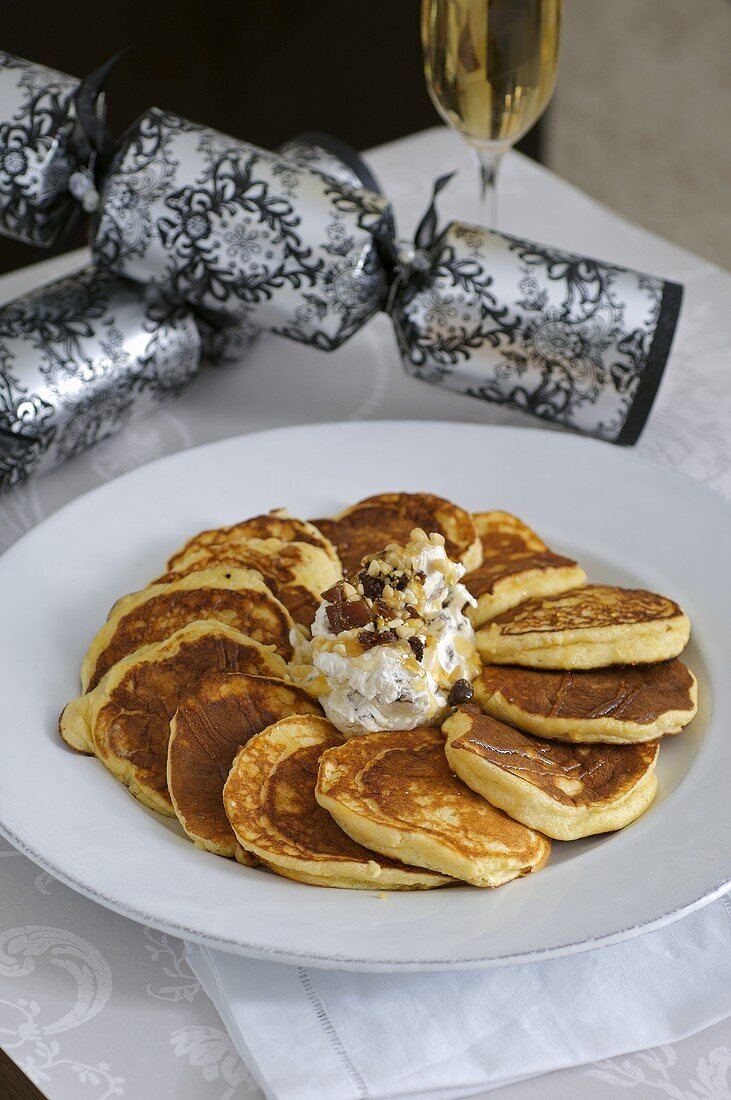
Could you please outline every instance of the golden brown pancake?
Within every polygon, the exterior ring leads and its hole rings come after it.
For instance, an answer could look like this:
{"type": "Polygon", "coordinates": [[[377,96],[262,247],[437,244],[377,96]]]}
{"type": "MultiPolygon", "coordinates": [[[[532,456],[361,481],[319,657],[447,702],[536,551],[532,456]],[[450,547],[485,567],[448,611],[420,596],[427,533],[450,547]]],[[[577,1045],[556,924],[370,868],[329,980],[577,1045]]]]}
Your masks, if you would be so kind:
{"type": "Polygon", "coordinates": [[[115,663],[143,645],[162,640],[191,621],[212,620],[223,622],[264,644],[273,644],[285,661],[291,660],[292,648],[289,637],[294,622],[286,609],[272,594],[257,572],[225,566],[216,567],[180,577],[166,585],[152,585],[143,590],[123,597],[115,603],[105,624],[92,642],[83,662],[81,671],[82,691],[92,689],[115,663]]]}
{"type": "Polygon", "coordinates": [[[225,624],[208,621],[188,624],[163,641],[140,648],[114,665],[94,690],[70,702],[62,713],[59,725],[61,736],[72,748],[95,755],[143,804],[168,816],[174,816],[166,780],[167,754],[171,720],[182,697],[190,693],[201,678],[209,671],[240,672],[283,678],[287,675],[287,666],[271,647],[266,647],[225,624]]]}
{"type": "Polygon", "coordinates": [[[687,643],[690,632],[690,621],[680,607],[668,598],[643,590],[600,585],[589,585],[552,597],[530,600],[490,621],[477,632],[478,649],[484,663],[523,665],[536,668],[589,669],[624,664],[651,663],[670,659],[679,655],[687,643]]]}
{"type": "Polygon", "coordinates": [[[283,542],[303,542],[322,548],[335,564],[340,565],[335,549],[330,541],[309,522],[290,516],[286,509],[276,509],[265,514],[254,517],[230,526],[202,531],[190,539],[169,559],[167,567],[169,572],[179,572],[185,570],[187,559],[215,546],[221,551],[226,547],[238,547],[252,539],[263,539],[276,538],[283,542]]]}
{"type": "Polygon", "coordinates": [[[167,783],[174,810],[184,830],[198,847],[231,858],[235,857],[237,842],[223,808],[223,788],[239,749],[255,734],[282,718],[296,713],[323,714],[320,706],[302,689],[275,678],[233,673],[209,673],[199,682],[194,692],[183,697],[172,720],[167,762],[167,783]]]}
{"type": "Polygon", "coordinates": [[[273,593],[287,609],[295,622],[309,627],[319,606],[321,593],[331,587],[341,578],[341,568],[324,549],[311,543],[287,542],[274,537],[263,539],[252,538],[244,542],[214,544],[191,551],[186,557],[178,560],[175,573],[169,573],[154,583],[168,582],[177,576],[222,565],[256,570],[273,593]]]}
{"type": "Polygon", "coordinates": [[[552,552],[536,533],[519,519],[507,512],[492,511],[473,515],[482,546],[483,558],[481,566],[464,576],[464,583],[478,602],[476,608],[469,609],[468,614],[475,627],[530,598],[550,596],[578,587],[586,582],[586,573],[575,561],[552,552]]]}
{"type": "Polygon", "coordinates": [[[376,553],[390,543],[406,544],[413,528],[420,528],[429,533],[437,532],[444,536],[446,553],[452,560],[462,562],[467,569],[475,569],[481,562],[481,546],[473,518],[471,514],[449,501],[429,493],[383,493],[367,498],[348,508],[332,518],[312,521],[335,545],[345,572],[352,575],[357,572],[362,558],[368,554],[376,553]]]}
{"type": "Polygon", "coordinates": [[[357,736],[323,754],[316,791],[317,800],[353,839],[392,858],[399,858],[482,887],[499,885],[544,866],[551,848],[546,838],[524,827],[473,793],[452,774],[445,758],[443,734],[431,727],[357,736]]]}
{"type": "Polygon", "coordinates": [[[319,762],[323,750],[342,743],[342,736],[326,719],[308,715],[297,715],[281,720],[250,739],[238,753],[224,789],[225,809],[239,843],[278,874],[314,885],[367,889],[422,889],[449,884],[449,878],[379,856],[359,845],[341,831],[327,812],[318,806],[314,794],[319,762]]]}
{"type": "Polygon", "coordinates": [[[568,742],[624,743],[655,740],[666,735],[676,734],[691,721],[697,711],[697,684],[694,676],[678,659],[662,663],[581,671],[554,671],[502,666],[486,666],[474,685],[475,700],[485,713],[537,736],[568,742]]]}
{"type": "Polygon", "coordinates": [[[567,745],[532,737],[482,713],[474,706],[461,707],[444,723],[443,732],[446,736],[445,752],[449,765],[464,782],[495,806],[502,808],[515,819],[556,839],[568,840],[624,827],[643,813],[653,801],[657,785],[654,769],[659,747],[657,741],[628,745],[567,745]]]}

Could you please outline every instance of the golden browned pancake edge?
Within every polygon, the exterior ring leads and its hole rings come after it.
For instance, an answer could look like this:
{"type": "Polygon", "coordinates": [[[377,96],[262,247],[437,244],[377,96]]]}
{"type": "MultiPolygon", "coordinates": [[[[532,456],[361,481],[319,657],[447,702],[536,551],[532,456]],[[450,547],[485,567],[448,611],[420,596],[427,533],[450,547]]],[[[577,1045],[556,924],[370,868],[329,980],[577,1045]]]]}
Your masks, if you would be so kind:
{"type": "Polygon", "coordinates": [[[225,566],[217,566],[206,570],[179,577],[169,584],[152,586],[119,599],[111,610],[106,622],[93,640],[84,658],[81,671],[82,691],[91,690],[115,663],[142,646],[162,640],[192,621],[212,620],[223,622],[264,644],[273,644],[285,661],[292,657],[290,633],[294,623],[286,608],[274,597],[257,572],[225,566]]]}
{"type": "Polygon", "coordinates": [[[445,751],[450,766],[462,780],[494,805],[499,806],[517,820],[556,839],[567,840],[623,827],[642,813],[653,799],[656,788],[654,769],[659,747],[657,742],[622,745],[570,745],[533,737],[487,715],[474,706],[461,706],[442,726],[446,738],[445,751]]]}
{"type": "Polygon", "coordinates": [[[237,673],[216,672],[205,675],[192,693],[183,697],[172,720],[167,762],[167,782],[174,810],[184,830],[197,846],[229,858],[235,857],[237,841],[223,807],[223,789],[238,751],[251,737],[282,718],[298,713],[322,714],[321,708],[303,689],[278,679],[237,673]]]}
{"type": "Polygon", "coordinates": [[[275,509],[270,512],[256,516],[232,525],[202,531],[187,540],[185,544],[169,558],[166,569],[170,572],[179,572],[188,558],[192,555],[215,546],[222,552],[225,546],[234,547],[255,539],[277,538],[282,542],[300,542],[309,543],[324,550],[335,564],[339,564],[334,546],[312,523],[289,515],[286,509],[275,509]]]}
{"type": "Polygon", "coordinates": [[[271,647],[266,647],[226,625],[208,621],[188,624],[163,641],[142,647],[116,664],[92,691],[70,702],[62,713],[59,727],[62,736],[72,747],[93,752],[116,778],[129,787],[131,793],[149,807],[169,816],[174,816],[166,780],[167,754],[171,720],[183,695],[188,693],[205,673],[212,671],[240,671],[284,678],[287,674],[287,666],[271,647]]]}
{"type": "Polygon", "coordinates": [[[354,842],[315,801],[315,786],[320,758],[324,749],[342,743],[342,736],[326,719],[310,715],[295,715],[281,720],[250,739],[237,754],[224,789],[224,807],[239,844],[280,875],[313,885],[361,889],[421,889],[450,884],[449,878],[383,857],[354,842]]]}
{"type": "Polygon", "coordinates": [[[482,887],[499,885],[543,867],[551,848],[546,838],[516,822],[469,789],[452,774],[446,760],[442,732],[424,727],[412,730],[370,734],[352,738],[322,755],[316,793],[317,800],[354,839],[388,856],[402,859],[482,887]]]}
{"type": "Polygon", "coordinates": [[[693,718],[697,709],[697,683],[691,671],[677,659],[661,663],[592,670],[540,670],[508,666],[486,666],[474,684],[475,700],[486,713],[534,735],[563,741],[617,743],[652,740],[679,733],[693,718]]]}
{"type": "Polygon", "coordinates": [[[477,606],[467,612],[474,626],[478,626],[530,598],[552,596],[582,585],[587,579],[584,570],[572,559],[553,553],[534,531],[514,515],[501,511],[492,511],[473,515],[482,546],[483,558],[481,565],[464,577],[464,584],[477,600],[477,606]]]}
{"type": "Polygon", "coordinates": [[[334,517],[312,521],[335,545],[345,572],[351,575],[357,572],[361,559],[368,554],[376,553],[392,542],[403,544],[408,542],[412,529],[421,528],[429,534],[435,532],[444,535],[446,553],[453,560],[462,562],[468,570],[476,568],[481,562],[481,545],[472,515],[450,501],[429,493],[414,493],[392,492],[373,495],[345,509],[334,517]]]}
{"type": "Polygon", "coordinates": [[[287,609],[295,622],[309,627],[319,606],[321,593],[337,582],[342,576],[341,566],[320,547],[311,543],[287,542],[273,537],[265,539],[252,538],[238,544],[214,544],[192,551],[176,564],[177,573],[168,573],[153,583],[167,582],[181,575],[221,565],[255,570],[260,574],[264,582],[287,609]]]}
{"type": "Polygon", "coordinates": [[[517,554],[545,552],[550,548],[531,527],[514,514],[503,510],[494,509],[489,511],[473,513],[473,517],[482,546],[485,557],[492,558],[500,558],[511,557],[517,554]]]}
{"type": "Polygon", "coordinates": [[[640,664],[672,659],[681,653],[690,636],[690,622],[678,604],[666,597],[642,589],[629,589],[605,585],[587,585],[553,597],[529,600],[492,620],[477,632],[478,649],[485,664],[513,664],[549,668],[599,668],[622,664],[640,664]]]}

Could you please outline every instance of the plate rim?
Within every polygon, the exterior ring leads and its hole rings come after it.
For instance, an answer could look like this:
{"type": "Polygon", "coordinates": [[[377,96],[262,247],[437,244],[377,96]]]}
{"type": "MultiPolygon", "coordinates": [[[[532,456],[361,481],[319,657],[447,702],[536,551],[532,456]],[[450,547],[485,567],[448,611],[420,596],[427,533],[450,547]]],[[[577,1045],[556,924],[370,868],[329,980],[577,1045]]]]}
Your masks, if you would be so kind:
{"type": "MultiPolygon", "coordinates": [[[[498,955],[412,961],[390,958],[375,960],[342,954],[327,954],[311,951],[303,952],[236,940],[188,927],[183,923],[163,919],[96,889],[63,870],[15,833],[3,820],[0,807],[0,832],[16,849],[78,893],[125,917],[202,945],[249,957],[284,963],[312,965],[316,967],[371,971],[473,970],[525,963],[575,954],[600,948],[645,934],[674,922],[723,896],[731,885],[731,873],[693,899],[655,917],[603,935],[532,950],[498,955]]],[[[161,456],[125,472],[75,497],[30,528],[1,557],[14,559],[17,548],[50,521],[69,513],[77,506],[123,480],[133,478],[149,467],[175,463],[181,456],[251,441],[259,437],[342,428],[376,430],[380,427],[406,425],[413,429],[455,430],[461,427],[494,435],[525,436],[527,428],[447,420],[398,420],[328,421],[263,429],[205,442],[161,456]]],[[[707,494],[725,509],[730,504],[719,491],[689,474],[644,455],[598,440],[591,440],[574,433],[558,433],[535,426],[527,431],[544,438],[591,444],[631,458],[632,463],[643,464],[671,479],[679,478],[695,492],[707,494]]]]}
{"type": "Polygon", "coordinates": [[[629,940],[662,928],[704,907],[728,893],[731,886],[731,876],[694,900],[652,920],[639,923],[606,935],[572,943],[501,956],[415,961],[406,962],[396,959],[369,961],[344,955],[326,955],[316,952],[299,953],[278,948],[270,948],[197,931],[171,921],[163,921],[132,906],[127,905],[80,882],[37,853],[0,823],[0,834],[38,866],[78,893],[107,909],[136,922],[199,945],[250,958],[294,965],[309,965],[323,969],[343,969],[361,972],[423,972],[445,970],[478,970],[534,962],[583,953],[629,940]]]}

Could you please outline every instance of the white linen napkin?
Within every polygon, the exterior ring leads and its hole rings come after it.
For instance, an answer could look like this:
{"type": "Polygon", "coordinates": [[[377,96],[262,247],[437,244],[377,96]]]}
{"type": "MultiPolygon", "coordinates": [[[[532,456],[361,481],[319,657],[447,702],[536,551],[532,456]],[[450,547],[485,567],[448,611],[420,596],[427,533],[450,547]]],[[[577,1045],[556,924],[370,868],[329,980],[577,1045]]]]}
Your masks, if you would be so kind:
{"type": "Polygon", "coordinates": [[[188,962],[218,1010],[241,1057],[270,1100],[385,1100],[412,1096],[424,1100],[454,1100],[538,1075],[676,1041],[731,1015],[731,894],[661,929],[618,944],[567,957],[482,971],[392,974],[352,973],[253,960],[187,944],[188,962]]]}

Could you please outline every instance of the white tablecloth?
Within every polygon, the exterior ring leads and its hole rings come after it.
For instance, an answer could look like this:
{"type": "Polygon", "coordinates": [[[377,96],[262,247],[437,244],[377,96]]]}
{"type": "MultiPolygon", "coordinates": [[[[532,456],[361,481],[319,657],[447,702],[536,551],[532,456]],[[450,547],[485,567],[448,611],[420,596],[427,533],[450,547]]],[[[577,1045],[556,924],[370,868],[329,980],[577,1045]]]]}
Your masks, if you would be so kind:
{"type": "MultiPolygon", "coordinates": [[[[0,841],[0,1043],[52,1100],[101,1100],[118,1095],[137,1100],[238,1100],[259,1094],[238,1059],[213,1008],[183,961],[181,942],[111,914],[64,887],[0,841]]],[[[184,397],[57,471],[0,500],[0,551],[47,515],[82,492],[152,458],[199,443],[265,427],[336,419],[427,418],[525,424],[527,417],[414,381],[403,373],[388,319],[380,315],[338,352],[328,355],[273,337],[261,338],[240,366],[204,372],[184,397]]],[[[664,383],[637,451],[702,479],[731,498],[731,277],[712,265],[624,221],[529,160],[514,153],[507,158],[501,182],[500,228],[683,282],[687,299],[664,383]]],[[[680,1043],[590,1067],[561,1072],[491,1093],[491,1100],[522,1100],[539,1095],[546,1100],[601,1099],[630,1088],[635,1097],[666,1096],[678,1100],[720,1100],[731,1097],[731,1026],[727,1021],[680,1043]]],[[[409,235],[428,202],[434,176],[457,165],[461,172],[439,200],[443,217],[473,218],[475,209],[473,169],[461,140],[440,127],[384,147],[368,158],[396,207],[401,235],[409,235]]],[[[1,301],[83,263],[83,252],[0,278],[1,301]]],[[[611,165],[609,171],[631,171],[631,166],[611,165]]]]}

